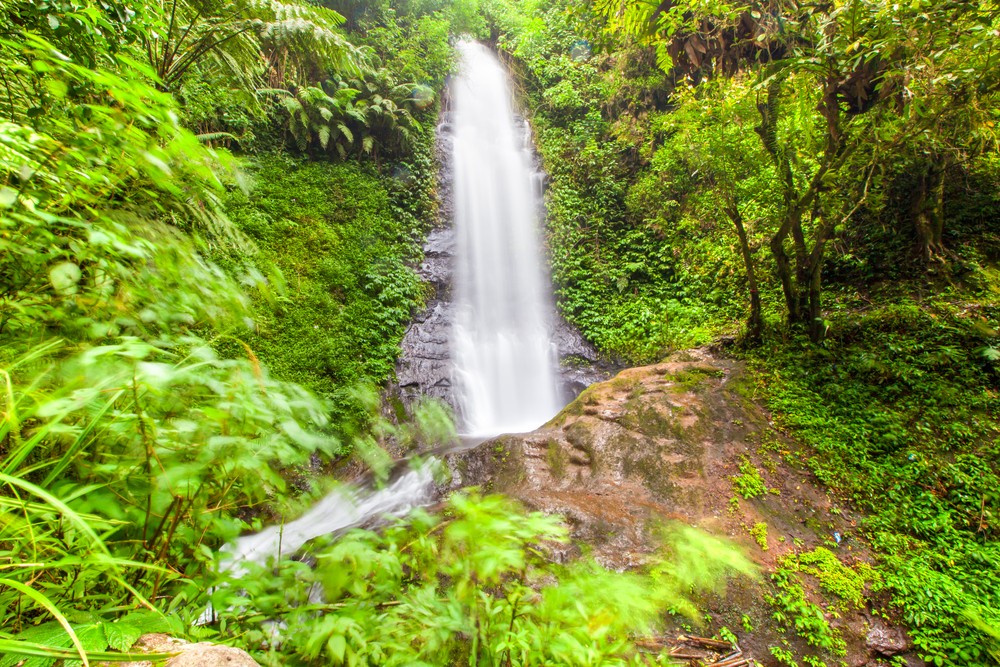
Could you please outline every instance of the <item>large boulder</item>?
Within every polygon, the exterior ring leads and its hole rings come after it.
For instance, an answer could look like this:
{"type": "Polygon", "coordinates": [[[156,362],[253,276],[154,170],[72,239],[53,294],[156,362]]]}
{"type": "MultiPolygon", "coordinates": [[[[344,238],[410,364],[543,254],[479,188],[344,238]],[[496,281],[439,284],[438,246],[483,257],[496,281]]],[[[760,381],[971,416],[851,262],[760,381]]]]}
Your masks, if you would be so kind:
{"type": "MultiPolygon", "coordinates": [[[[206,642],[192,643],[159,633],[141,635],[130,651],[137,653],[150,653],[154,654],[173,653],[177,654],[160,664],[164,667],[259,667],[258,663],[247,653],[240,649],[206,642]]],[[[134,661],[136,662],[113,663],[120,667],[153,667],[153,661],[134,661]]]]}

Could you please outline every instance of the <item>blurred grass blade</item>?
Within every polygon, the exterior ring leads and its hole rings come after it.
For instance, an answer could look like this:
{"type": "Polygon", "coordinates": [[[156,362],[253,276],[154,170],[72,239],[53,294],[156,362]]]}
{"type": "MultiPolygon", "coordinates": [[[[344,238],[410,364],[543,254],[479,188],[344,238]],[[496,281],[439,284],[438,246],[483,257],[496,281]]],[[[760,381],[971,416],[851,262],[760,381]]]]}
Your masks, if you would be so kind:
{"type": "Polygon", "coordinates": [[[83,430],[77,437],[73,444],[69,447],[60,460],[42,482],[42,487],[48,487],[63,471],[71,463],[72,459],[85,445],[87,437],[93,430],[99,421],[125,392],[124,388],[115,393],[105,404],[98,413],[94,416],[83,430]]]}
{"type": "Polygon", "coordinates": [[[38,359],[54,351],[64,343],[63,339],[55,339],[48,342],[38,345],[11,363],[6,369],[7,372],[13,371],[19,367],[38,359]]]}
{"type": "MultiPolygon", "coordinates": [[[[42,442],[52,429],[62,421],[73,409],[67,409],[61,413],[54,419],[48,422],[33,435],[31,439],[23,443],[16,449],[12,452],[5,462],[3,473],[8,474],[14,471],[24,460],[38,444],[42,442]]],[[[18,433],[17,440],[21,439],[18,433]]],[[[8,419],[14,419],[14,417],[8,417],[8,419]]]]}
{"type": "Polygon", "coordinates": [[[72,510],[63,502],[43,489],[29,482],[0,472],[0,481],[12,486],[18,487],[43,499],[52,507],[60,512],[83,531],[102,552],[110,556],[106,546],[93,529],[80,515],[72,510]]]}
{"type": "Polygon", "coordinates": [[[34,600],[52,614],[59,623],[65,630],[76,648],[76,652],[82,660],[84,667],[89,667],[89,661],[85,651],[79,639],[66,618],[62,614],[49,599],[37,591],[22,583],[13,580],[5,579],[0,579],[0,584],[14,589],[26,595],[34,600]]]}
{"type": "MultiPolygon", "coordinates": [[[[5,639],[0,639],[0,654],[7,655],[7,654],[40,657],[53,659],[76,660],[82,655],[78,652],[68,649],[29,642],[5,639]]],[[[83,653],[87,658],[104,662],[159,661],[165,660],[177,654],[173,653],[133,653],[97,652],[92,651],[83,653]]]]}

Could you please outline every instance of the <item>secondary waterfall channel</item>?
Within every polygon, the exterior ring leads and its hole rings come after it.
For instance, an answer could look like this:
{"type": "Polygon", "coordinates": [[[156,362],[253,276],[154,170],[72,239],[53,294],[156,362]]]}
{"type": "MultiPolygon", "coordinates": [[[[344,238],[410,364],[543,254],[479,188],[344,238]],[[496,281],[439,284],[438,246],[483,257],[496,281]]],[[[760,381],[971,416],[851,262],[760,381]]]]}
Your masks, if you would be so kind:
{"type": "MultiPolygon", "coordinates": [[[[538,215],[542,176],[533,168],[529,126],[514,114],[507,74],[494,54],[480,43],[465,41],[458,43],[462,69],[451,81],[455,222],[457,239],[456,314],[450,345],[455,363],[456,394],[463,432],[480,439],[505,433],[531,431],[552,417],[560,407],[556,386],[555,365],[547,317],[551,311],[548,281],[543,269],[538,237],[538,215]]],[[[244,559],[262,563],[274,556],[294,553],[311,539],[357,525],[374,516],[389,513],[401,514],[431,501],[432,476],[429,467],[409,469],[384,488],[375,491],[346,487],[331,494],[297,520],[241,538],[227,549],[237,570],[244,559]]]]}

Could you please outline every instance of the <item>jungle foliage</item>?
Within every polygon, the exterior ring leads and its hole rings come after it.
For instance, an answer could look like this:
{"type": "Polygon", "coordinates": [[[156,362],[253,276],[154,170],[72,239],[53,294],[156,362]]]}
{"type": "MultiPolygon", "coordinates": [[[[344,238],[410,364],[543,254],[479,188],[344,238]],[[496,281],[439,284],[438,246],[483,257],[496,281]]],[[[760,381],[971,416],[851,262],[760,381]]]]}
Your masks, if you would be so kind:
{"type": "MultiPolygon", "coordinates": [[[[247,527],[251,517],[280,515],[300,495],[310,498],[324,489],[303,488],[302,473],[356,451],[378,462],[377,436],[405,441],[415,432],[380,423],[372,382],[386,378],[411,307],[421,300],[421,287],[406,263],[417,257],[417,238],[432,213],[428,135],[419,130],[405,147],[380,126],[359,140],[374,154],[403,157],[381,168],[357,163],[301,165],[295,158],[239,159],[220,145],[285,147],[280,118],[268,104],[277,83],[304,84],[332,76],[351,81],[372,100],[378,90],[369,47],[351,44],[332,9],[266,3],[177,3],[140,5],[4,2],[0,7],[0,98],[0,465],[0,651],[4,665],[123,659],[139,633],[160,629],[191,637],[194,619],[178,613],[186,587],[213,586],[217,549],[247,527]],[[231,117],[261,133],[258,143],[234,136],[231,117]]],[[[437,424],[446,437],[449,423],[443,414],[421,411],[437,424]]]]}
{"type": "Polygon", "coordinates": [[[237,574],[220,548],[243,531],[300,511],[331,489],[318,473],[352,453],[377,470],[387,461],[382,443],[431,445],[454,438],[452,422],[440,405],[415,405],[412,423],[393,425],[380,418],[375,384],[389,378],[403,329],[424,296],[411,264],[420,259],[420,240],[434,214],[430,131],[443,78],[452,66],[448,35],[475,17],[459,4],[380,5],[368,16],[353,15],[347,33],[334,10],[305,5],[182,2],[143,5],[3,3],[0,16],[13,30],[0,41],[4,120],[0,124],[0,649],[0,665],[51,666],[125,660],[138,635],[152,631],[243,646],[265,664],[543,664],[625,664],[638,660],[631,636],[650,631],[666,606],[691,613],[691,586],[714,587],[729,574],[754,576],[753,568],[733,547],[686,528],[669,536],[663,561],[644,573],[613,574],[585,560],[570,568],[555,565],[541,546],[566,540],[566,529],[556,519],[527,514],[503,499],[456,496],[437,517],[417,512],[377,532],[363,531],[309,546],[315,568],[291,557],[237,574]]]}

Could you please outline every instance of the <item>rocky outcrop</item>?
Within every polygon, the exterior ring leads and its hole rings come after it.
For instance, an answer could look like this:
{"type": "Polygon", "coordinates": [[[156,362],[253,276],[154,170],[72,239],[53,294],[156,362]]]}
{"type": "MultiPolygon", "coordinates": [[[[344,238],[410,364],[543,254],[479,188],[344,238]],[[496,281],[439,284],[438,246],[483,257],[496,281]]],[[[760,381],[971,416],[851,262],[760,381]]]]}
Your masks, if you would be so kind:
{"type": "Polygon", "coordinates": [[[416,270],[420,279],[431,286],[433,291],[423,310],[416,314],[401,343],[401,351],[396,366],[396,393],[406,406],[422,395],[438,398],[455,407],[452,385],[453,370],[449,346],[449,341],[453,317],[451,298],[452,281],[455,268],[455,234],[451,222],[453,218],[452,184],[453,180],[452,156],[453,144],[447,98],[436,135],[435,156],[439,165],[437,194],[438,204],[438,226],[429,232],[423,244],[424,260],[416,270]]]}
{"type": "MultiPolygon", "coordinates": [[[[140,636],[130,652],[156,654],[175,653],[176,655],[159,664],[165,667],[259,667],[258,663],[247,653],[240,649],[206,642],[192,643],[163,634],[153,633],[140,636]]],[[[104,663],[109,665],[113,664],[123,667],[153,667],[153,661],[135,661],[122,663],[104,663]]]]}
{"type": "MultiPolygon", "coordinates": [[[[620,570],[639,566],[656,547],[652,527],[665,520],[680,521],[739,541],[766,572],[787,564],[781,559],[821,547],[849,568],[868,558],[868,548],[856,527],[859,518],[813,479],[802,464],[804,454],[797,444],[775,429],[768,414],[752,401],[753,388],[741,363],[714,357],[707,349],[679,353],[656,365],[624,370],[612,380],[590,386],[547,425],[529,434],[503,436],[448,459],[452,474],[451,489],[474,486],[515,497],[531,509],[565,516],[575,543],[561,557],[572,558],[584,544],[591,555],[607,567],[620,570]],[[741,496],[733,478],[757,480],[751,500],[741,496]]],[[[702,600],[716,627],[724,625],[739,636],[740,646],[763,665],[778,665],[768,649],[786,640],[799,654],[818,654],[804,639],[777,622],[765,596],[770,592],[766,583],[733,582],[724,597],[702,600]],[[747,623],[754,631],[740,631],[747,623]]],[[[878,664],[878,660],[897,654],[910,660],[904,632],[883,622],[866,608],[832,595],[813,575],[800,574],[807,599],[820,608],[846,644],[847,656],[825,658],[853,666],[878,664]]]]}

